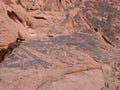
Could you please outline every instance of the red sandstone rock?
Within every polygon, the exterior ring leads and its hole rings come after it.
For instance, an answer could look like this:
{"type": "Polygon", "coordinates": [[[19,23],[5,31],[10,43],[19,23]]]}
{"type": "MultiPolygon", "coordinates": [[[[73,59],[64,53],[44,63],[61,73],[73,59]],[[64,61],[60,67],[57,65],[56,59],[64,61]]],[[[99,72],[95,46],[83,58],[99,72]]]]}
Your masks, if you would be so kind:
{"type": "Polygon", "coordinates": [[[119,23],[120,21],[120,17],[119,0],[83,0],[0,0],[0,62],[1,60],[0,67],[0,90],[120,90],[120,27],[119,23]],[[25,39],[25,41],[21,43],[21,39],[25,39]]]}
{"type": "Polygon", "coordinates": [[[16,41],[17,38],[20,38],[25,39],[27,35],[27,31],[26,30],[24,26],[23,28],[23,25],[17,23],[19,19],[19,18],[12,8],[11,8],[3,3],[1,1],[0,3],[0,50],[3,49],[7,49],[8,45],[16,41]]]}

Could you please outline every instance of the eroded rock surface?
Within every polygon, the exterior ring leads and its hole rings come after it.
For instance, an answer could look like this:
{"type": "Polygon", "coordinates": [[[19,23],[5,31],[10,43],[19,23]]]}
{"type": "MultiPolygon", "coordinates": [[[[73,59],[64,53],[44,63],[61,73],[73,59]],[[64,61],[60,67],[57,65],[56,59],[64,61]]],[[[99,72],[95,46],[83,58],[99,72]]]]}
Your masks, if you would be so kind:
{"type": "Polygon", "coordinates": [[[72,0],[0,0],[0,34],[0,56],[3,60],[0,64],[0,90],[120,90],[120,24],[119,26],[120,18],[120,4],[119,0],[72,0]],[[21,44],[17,43],[23,39],[26,39],[21,44]],[[9,52],[7,51],[12,47],[13,51],[9,52]]]}

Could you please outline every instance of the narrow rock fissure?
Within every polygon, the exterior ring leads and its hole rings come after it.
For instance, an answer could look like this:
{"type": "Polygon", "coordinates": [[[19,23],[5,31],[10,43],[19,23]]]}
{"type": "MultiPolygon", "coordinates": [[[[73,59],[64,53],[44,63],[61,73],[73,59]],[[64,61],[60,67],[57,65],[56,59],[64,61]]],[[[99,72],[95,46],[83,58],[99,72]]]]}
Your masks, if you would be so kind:
{"type": "Polygon", "coordinates": [[[23,22],[17,15],[14,11],[7,11],[8,16],[14,21],[17,22],[18,21],[23,24],[23,22]]]}
{"type": "Polygon", "coordinates": [[[35,19],[39,19],[48,20],[44,17],[40,17],[34,16],[35,19]]]}
{"type": "Polygon", "coordinates": [[[110,45],[115,46],[108,40],[107,39],[105,36],[102,36],[102,37],[106,43],[108,43],[110,45]]]}

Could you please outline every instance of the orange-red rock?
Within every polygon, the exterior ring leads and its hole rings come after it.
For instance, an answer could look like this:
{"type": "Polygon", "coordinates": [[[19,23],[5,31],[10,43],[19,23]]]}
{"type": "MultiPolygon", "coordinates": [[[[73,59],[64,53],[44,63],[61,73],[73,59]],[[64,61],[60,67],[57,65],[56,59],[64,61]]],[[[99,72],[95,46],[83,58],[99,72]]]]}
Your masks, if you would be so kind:
{"type": "Polygon", "coordinates": [[[119,0],[57,0],[0,0],[0,61],[2,61],[0,64],[0,90],[120,90],[120,24],[120,10],[119,8],[120,4],[119,0]],[[26,40],[21,43],[21,42],[24,38],[26,40]]]}

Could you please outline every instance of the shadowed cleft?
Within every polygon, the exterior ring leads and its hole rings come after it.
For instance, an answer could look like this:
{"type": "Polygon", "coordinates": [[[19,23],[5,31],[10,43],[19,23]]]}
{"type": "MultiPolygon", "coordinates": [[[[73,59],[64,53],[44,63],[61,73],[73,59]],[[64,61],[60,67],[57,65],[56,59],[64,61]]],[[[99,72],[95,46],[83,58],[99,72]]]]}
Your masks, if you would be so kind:
{"type": "Polygon", "coordinates": [[[48,20],[44,17],[40,17],[34,16],[35,19],[39,19],[48,20]]]}
{"type": "Polygon", "coordinates": [[[17,16],[17,14],[13,11],[9,12],[11,11],[7,11],[8,16],[14,21],[17,22],[15,21],[20,21],[18,22],[23,23],[21,19],[17,16]]]}
{"type": "MultiPolygon", "coordinates": [[[[17,38],[16,42],[14,42],[10,44],[9,44],[7,49],[2,49],[0,52],[0,64],[3,60],[4,62],[4,59],[8,57],[12,52],[15,48],[16,48],[22,43],[23,39],[21,39],[17,38]]],[[[10,59],[15,60],[15,57],[13,56],[10,57],[12,58],[10,59]]]]}
{"type": "Polygon", "coordinates": [[[106,43],[111,44],[109,45],[115,46],[108,40],[107,39],[107,38],[103,36],[102,37],[106,43]]]}
{"type": "Polygon", "coordinates": [[[6,49],[0,51],[0,64],[4,59],[4,57],[8,51],[9,50],[4,50],[6,49]]]}

